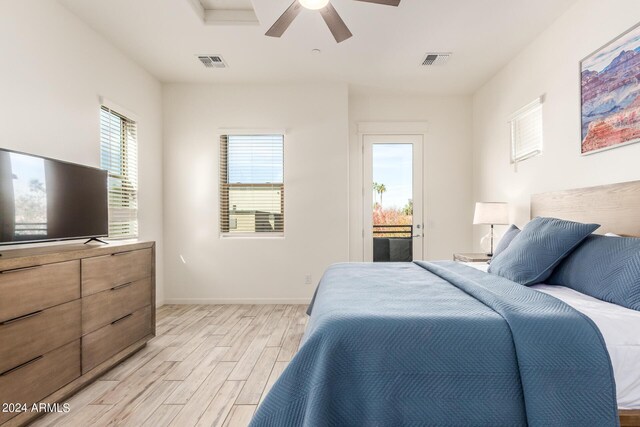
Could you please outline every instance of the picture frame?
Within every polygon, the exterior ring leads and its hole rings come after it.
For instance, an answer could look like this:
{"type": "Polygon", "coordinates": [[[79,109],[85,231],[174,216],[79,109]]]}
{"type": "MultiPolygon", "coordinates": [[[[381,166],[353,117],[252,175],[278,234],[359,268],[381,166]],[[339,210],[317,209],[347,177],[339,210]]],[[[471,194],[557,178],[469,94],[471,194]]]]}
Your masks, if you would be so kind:
{"type": "Polygon", "coordinates": [[[640,22],[598,49],[580,61],[580,115],[581,155],[588,155],[640,142],[640,82],[633,77],[640,74],[640,22]]]}

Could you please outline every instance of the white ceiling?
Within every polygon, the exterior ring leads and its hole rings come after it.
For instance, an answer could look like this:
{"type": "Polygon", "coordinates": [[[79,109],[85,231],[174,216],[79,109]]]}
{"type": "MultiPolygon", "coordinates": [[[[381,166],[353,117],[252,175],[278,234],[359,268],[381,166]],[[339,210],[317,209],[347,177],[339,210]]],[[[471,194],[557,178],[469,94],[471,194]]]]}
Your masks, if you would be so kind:
{"type": "MultiPolygon", "coordinates": [[[[191,0],[58,0],[64,5],[152,74],[164,82],[267,83],[337,81],[380,90],[407,90],[434,93],[472,93],[567,9],[575,0],[403,0],[398,8],[347,0],[332,0],[333,4],[355,36],[337,45],[320,15],[315,11],[304,10],[281,39],[265,37],[264,33],[290,4],[291,0],[252,0],[260,25],[219,26],[205,25],[195,11],[191,0]],[[427,69],[419,66],[426,51],[451,52],[455,54],[445,66],[427,69]],[[225,70],[205,69],[196,58],[195,54],[221,54],[231,68],[225,70]],[[316,56],[310,52],[314,49],[321,49],[322,53],[316,56]]],[[[234,2],[244,5],[249,0],[202,0],[208,4],[227,7],[234,2]]]]}

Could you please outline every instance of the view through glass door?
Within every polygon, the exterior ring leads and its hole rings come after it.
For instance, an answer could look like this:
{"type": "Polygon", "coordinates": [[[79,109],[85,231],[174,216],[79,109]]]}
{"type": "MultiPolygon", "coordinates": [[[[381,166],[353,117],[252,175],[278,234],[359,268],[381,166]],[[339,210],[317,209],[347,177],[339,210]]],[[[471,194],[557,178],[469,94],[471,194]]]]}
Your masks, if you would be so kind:
{"type": "Polygon", "coordinates": [[[422,161],[422,135],[364,135],[364,219],[365,229],[364,260],[376,262],[406,262],[423,259],[423,241],[424,233],[422,210],[422,184],[423,180],[422,161]]]}

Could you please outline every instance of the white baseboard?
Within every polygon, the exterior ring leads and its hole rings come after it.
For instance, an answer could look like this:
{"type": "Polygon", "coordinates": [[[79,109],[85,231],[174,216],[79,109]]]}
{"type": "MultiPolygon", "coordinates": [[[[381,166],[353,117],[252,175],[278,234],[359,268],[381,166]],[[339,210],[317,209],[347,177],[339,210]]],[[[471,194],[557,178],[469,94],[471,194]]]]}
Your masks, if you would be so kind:
{"type": "Polygon", "coordinates": [[[309,304],[311,300],[310,298],[167,298],[162,302],[165,304],[169,304],[188,305],[186,304],[199,305],[226,304],[309,304]]]}

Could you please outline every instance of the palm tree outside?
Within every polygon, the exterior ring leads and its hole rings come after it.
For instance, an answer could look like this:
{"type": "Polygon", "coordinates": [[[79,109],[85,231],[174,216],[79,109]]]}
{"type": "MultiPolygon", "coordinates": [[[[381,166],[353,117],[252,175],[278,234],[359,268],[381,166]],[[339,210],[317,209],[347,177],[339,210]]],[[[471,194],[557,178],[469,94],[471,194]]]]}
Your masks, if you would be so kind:
{"type": "Polygon", "coordinates": [[[381,185],[382,184],[376,183],[378,182],[373,182],[374,201],[374,208],[377,203],[377,198],[376,194],[379,194],[379,189],[381,185]]]}
{"type": "Polygon", "coordinates": [[[384,194],[387,190],[386,186],[384,184],[380,184],[378,188],[378,192],[380,195],[380,204],[382,207],[382,202],[383,192],[384,194]]]}

